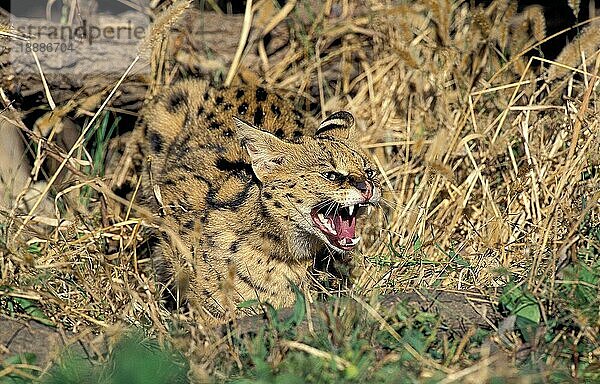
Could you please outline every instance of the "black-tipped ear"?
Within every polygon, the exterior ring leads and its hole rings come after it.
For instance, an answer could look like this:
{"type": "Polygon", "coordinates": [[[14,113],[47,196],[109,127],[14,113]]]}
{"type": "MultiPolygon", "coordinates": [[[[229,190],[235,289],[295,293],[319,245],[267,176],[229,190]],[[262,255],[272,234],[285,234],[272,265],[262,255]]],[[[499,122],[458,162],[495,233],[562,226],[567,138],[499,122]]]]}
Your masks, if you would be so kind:
{"type": "Polygon", "coordinates": [[[237,130],[237,136],[240,140],[242,145],[249,154],[254,172],[258,179],[262,181],[277,167],[282,163],[286,153],[289,153],[289,144],[269,133],[261,130],[246,122],[236,117],[233,117],[237,130]]]}
{"type": "Polygon", "coordinates": [[[339,139],[349,139],[354,128],[355,123],[353,115],[346,111],[338,111],[325,119],[319,126],[316,132],[315,136],[318,137],[328,136],[339,139]]]}

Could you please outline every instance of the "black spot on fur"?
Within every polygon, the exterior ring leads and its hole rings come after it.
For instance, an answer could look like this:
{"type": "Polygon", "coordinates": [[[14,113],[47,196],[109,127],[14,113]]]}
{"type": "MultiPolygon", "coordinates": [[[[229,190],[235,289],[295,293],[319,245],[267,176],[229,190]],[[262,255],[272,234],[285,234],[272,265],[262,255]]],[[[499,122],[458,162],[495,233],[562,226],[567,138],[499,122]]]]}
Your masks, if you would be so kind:
{"type": "Polygon", "coordinates": [[[232,242],[229,248],[229,251],[232,253],[236,253],[239,249],[239,243],[237,241],[233,241],[235,242],[232,242]]]}
{"type": "Polygon", "coordinates": [[[175,166],[179,166],[183,168],[186,171],[190,173],[194,173],[195,169],[190,165],[186,163],[170,162],[170,164],[174,164],[175,166]]]}
{"type": "Polygon", "coordinates": [[[155,152],[161,152],[163,148],[163,142],[162,137],[157,134],[158,133],[153,132],[152,134],[151,132],[149,139],[152,151],[155,152]]]}
{"type": "Polygon", "coordinates": [[[227,129],[223,131],[223,136],[226,137],[231,137],[235,134],[234,133],[231,129],[227,129]]]}
{"type": "Polygon", "coordinates": [[[267,294],[274,294],[271,292],[266,288],[253,281],[250,276],[247,275],[243,272],[238,269],[237,271],[236,269],[236,276],[242,281],[248,285],[255,290],[262,293],[267,294]]]}
{"type": "Polygon", "coordinates": [[[224,103],[224,110],[227,111],[232,110],[230,109],[234,106],[230,103],[226,103],[225,105],[224,103]]]}
{"type": "Polygon", "coordinates": [[[266,100],[267,98],[267,93],[264,88],[260,87],[259,86],[256,90],[256,97],[257,101],[261,102],[266,100]]]}
{"type": "Polygon", "coordinates": [[[216,96],[215,102],[216,100],[216,104],[220,104],[222,103],[224,99],[223,96],[218,96],[217,98],[216,96]]]}
{"type": "Polygon", "coordinates": [[[216,160],[215,165],[219,170],[229,172],[233,171],[237,174],[243,172],[250,175],[254,173],[253,172],[251,165],[242,161],[231,161],[221,157],[216,160]]]}
{"type": "Polygon", "coordinates": [[[188,96],[186,92],[181,90],[178,90],[170,95],[168,100],[167,101],[166,107],[167,111],[171,113],[175,113],[185,102],[188,96]]]}
{"type": "Polygon", "coordinates": [[[261,216],[267,220],[269,220],[271,219],[271,215],[265,203],[261,200],[259,200],[259,212],[261,216]]]}
{"type": "Polygon", "coordinates": [[[209,129],[214,130],[218,129],[222,126],[221,125],[218,121],[212,121],[209,127],[209,129]]]}
{"type": "Polygon", "coordinates": [[[208,90],[204,93],[203,98],[205,101],[209,99],[210,97],[208,90]]]}
{"type": "Polygon", "coordinates": [[[215,248],[216,246],[216,242],[213,236],[208,236],[206,240],[207,244],[209,248],[215,248]]]}
{"type": "Polygon", "coordinates": [[[195,225],[195,221],[193,220],[189,220],[185,222],[183,226],[187,229],[194,229],[195,225]]]}
{"type": "Polygon", "coordinates": [[[169,178],[168,178],[163,181],[164,186],[165,185],[175,185],[176,183],[173,179],[169,178]]]}
{"type": "Polygon", "coordinates": [[[281,236],[276,233],[272,232],[265,232],[264,235],[265,238],[276,243],[278,243],[282,242],[282,240],[281,236]]]}
{"type": "Polygon", "coordinates": [[[296,202],[298,204],[303,204],[303,200],[301,199],[297,199],[296,202]]]}
{"type": "Polygon", "coordinates": [[[304,126],[303,122],[299,119],[295,119],[295,124],[300,128],[302,128],[304,126]]]}
{"type": "Polygon", "coordinates": [[[207,203],[215,208],[219,209],[223,208],[228,209],[233,209],[237,208],[243,204],[249,196],[250,190],[254,185],[254,183],[246,183],[245,188],[234,196],[229,198],[225,201],[219,200],[218,196],[218,191],[211,189],[207,195],[207,203]]]}
{"type": "Polygon", "coordinates": [[[258,106],[254,114],[254,125],[259,126],[263,124],[264,120],[264,114],[263,109],[259,106],[258,106]]]}
{"type": "Polygon", "coordinates": [[[238,112],[240,115],[244,115],[247,111],[248,109],[248,104],[246,103],[242,103],[238,108],[238,112]]]}
{"type": "Polygon", "coordinates": [[[293,136],[296,140],[297,139],[303,136],[303,132],[300,130],[296,130],[293,132],[293,136]]]}
{"type": "Polygon", "coordinates": [[[211,113],[208,113],[206,117],[208,119],[206,120],[212,121],[214,119],[215,115],[213,112],[209,112],[211,113]]]}
{"type": "Polygon", "coordinates": [[[192,173],[192,177],[197,180],[201,181],[208,185],[209,188],[212,188],[212,186],[210,182],[204,177],[204,175],[196,173],[192,173]]]}
{"type": "Polygon", "coordinates": [[[205,111],[203,106],[201,106],[203,105],[199,106],[197,112],[197,116],[201,116],[204,112],[205,111]]]}
{"type": "Polygon", "coordinates": [[[284,130],[280,128],[278,129],[274,132],[275,136],[281,139],[283,139],[285,135],[284,131],[282,131],[284,130]]]}
{"type": "Polygon", "coordinates": [[[270,109],[271,107],[271,110],[277,119],[279,116],[280,118],[281,112],[278,106],[274,104],[271,104],[270,109]]]}
{"type": "Polygon", "coordinates": [[[274,206],[277,208],[281,208],[283,207],[281,203],[277,201],[274,203],[274,206]]]}
{"type": "Polygon", "coordinates": [[[237,100],[238,99],[239,99],[244,96],[245,92],[243,89],[238,89],[235,96],[237,100]]]}
{"type": "Polygon", "coordinates": [[[272,194],[269,192],[264,191],[262,195],[265,200],[268,200],[272,198],[272,194]]]}

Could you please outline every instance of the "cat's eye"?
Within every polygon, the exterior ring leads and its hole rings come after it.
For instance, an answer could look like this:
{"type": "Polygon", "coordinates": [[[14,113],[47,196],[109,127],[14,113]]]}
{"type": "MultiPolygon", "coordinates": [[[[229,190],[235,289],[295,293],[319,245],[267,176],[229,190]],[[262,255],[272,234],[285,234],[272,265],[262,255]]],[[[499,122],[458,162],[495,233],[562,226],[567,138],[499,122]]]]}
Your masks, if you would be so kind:
{"type": "Polygon", "coordinates": [[[375,175],[375,171],[371,169],[368,169],[365,171],[367,178],[371,179],[375,175]]]}
{"type": "Polygon", "coordinates": [[[322,175],[323,177],[330,181],[335,181],[339,180],[342,176],[338,173],[334,172],[326,172],[322,173],[322,175]]]}

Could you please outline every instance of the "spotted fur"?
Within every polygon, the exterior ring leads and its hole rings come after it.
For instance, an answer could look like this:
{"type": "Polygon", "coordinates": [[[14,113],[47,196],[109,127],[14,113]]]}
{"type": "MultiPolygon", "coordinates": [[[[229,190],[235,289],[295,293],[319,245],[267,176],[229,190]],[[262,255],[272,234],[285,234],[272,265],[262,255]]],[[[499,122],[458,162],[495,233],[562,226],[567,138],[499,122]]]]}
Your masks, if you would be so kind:
{"type": "Polygon", "coordinates": [[[195,306],[218,318],[228,311],[238,311],[235,305],[247,300],[258,299],[279,307],[293,304],[294,296],[290,284],[302,285],[306,279],[308,269],[315,259],[340,251],[331,246],[310,221],[310,210],[324,200],[334,200],[341,205],[361,202],[360,186],[372,185],[375,201],[378,197],[380,186],[369,158],[349,138],[353,117],[347,112],[335,114],[330,125],[326,121],[321,124],[321,133],[317,134],[317,128],[287,101],[261,87],[216,89],[199,80],[185,80],[169,88],[147,105],[141,115],[145,141],[143,147],[148,159],[148,176],[145,189],[154,210],[163,217],[165,226],[173,230],[161,238],[158,250],[177,289],[176,297],[187,297],[195,306]],[[345,176],[334,183],[322,175],[333,171],[345,176]]]}

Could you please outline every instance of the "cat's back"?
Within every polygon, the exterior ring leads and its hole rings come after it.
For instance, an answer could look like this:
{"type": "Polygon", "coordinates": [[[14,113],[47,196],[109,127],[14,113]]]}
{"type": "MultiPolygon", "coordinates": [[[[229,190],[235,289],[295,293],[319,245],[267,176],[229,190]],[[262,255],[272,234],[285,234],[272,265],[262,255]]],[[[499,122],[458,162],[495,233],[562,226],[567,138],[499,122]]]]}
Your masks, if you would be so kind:
{"type": "Polygon", "coordinates": [[[150,160],[150,170],[153,184],[160,187],[160,206],[186,211],[235,206],[242,201],[249,188],[255,183],[249,157],[235,134],[234,116],[242,119],[282,139],[293,141],[304,135],[313,135],[315,129],[291,103],[276,93],[270,92],[260,86],[248,86],[225,88],[213,88],[205,80],[187,79],[166,88],[144,107],[142,124],[145,153],[150,160]]]}

